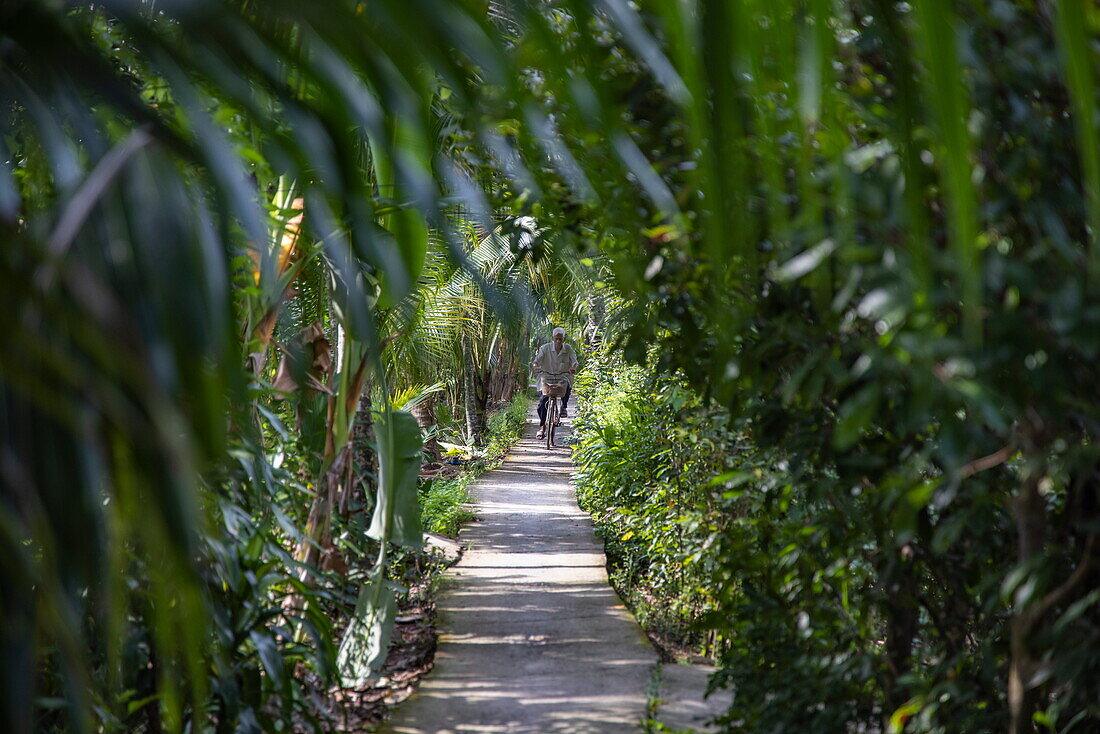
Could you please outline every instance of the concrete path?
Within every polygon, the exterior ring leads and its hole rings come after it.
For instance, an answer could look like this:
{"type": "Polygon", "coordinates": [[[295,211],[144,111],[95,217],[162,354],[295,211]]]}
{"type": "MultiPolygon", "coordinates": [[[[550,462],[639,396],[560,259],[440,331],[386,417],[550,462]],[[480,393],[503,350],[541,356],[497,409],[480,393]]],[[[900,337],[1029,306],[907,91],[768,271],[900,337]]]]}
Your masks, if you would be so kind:
{"type": "Polygon", "coordinates": [[[567,447],[546,451],[543,443],[534,441],[535,424],[529,424],[527,435],[500,468],[488,474],[474,486],[477,520],[464,529],[460,538],[469,546],[460,562],[449,571],[437,604],[440,635],[434,668],[413,695],[397,708],[384,731],[403,734],[455,734],[471,732],[506,732],[540,734],[604,734],[641,731],[658,656],[608,583],[602,542],[596,537],[590,518],[578,508],[569,481],[571,466],[567,447]]]}

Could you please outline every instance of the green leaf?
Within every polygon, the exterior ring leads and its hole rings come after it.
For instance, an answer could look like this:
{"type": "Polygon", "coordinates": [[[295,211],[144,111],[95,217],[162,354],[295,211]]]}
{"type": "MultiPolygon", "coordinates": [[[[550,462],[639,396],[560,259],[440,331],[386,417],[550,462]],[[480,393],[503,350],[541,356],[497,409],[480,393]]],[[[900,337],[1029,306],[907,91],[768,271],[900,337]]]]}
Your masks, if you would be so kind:
{"type": "Polygon", "coordinates": [[[816,269],[822,262],[838,248],[836,242],[830,238],[824,240],[792,258],[775,270],[773,277],[777,282],[787,282],[795,280],[804,276],[816,269]]]}
{"type": "Polygon", "coordinates": [[[378,578],[363,585],[360,590],[355,612],[341,643],[337,657],[337,666],[343,686],[351,688],[361,688],[368,684],[372,674],[384,661],[387,653],[394,619],[396,615],[396,603],[393,591],[378,578]]]}
{"type": "Polygon", "coordinates": [[[919,699],[912,699],[894,711],[889,718],[888,729],[888,734],[900,734],[904,731],[907,720],[914,714],[919,712],[923,706],[919,699]]]}
{"type": "Polygon", "coordinates": [[[1050,731],[1053,732],[1057,731],[1055,725],[1054,721],[1049,714],[1043,711],[1036,711],[1032,717],[1033,721],[1038,724],[1045,727],[1050,731]]]}
{"type": "Polygon", "coordinates": [[[877,413],[879,401],[881,396],[881,386],[876,383],[865,387],[843,403],[840,409],[832,440],[833,448],[842,451],[848,449],[856,443],[863,432],[871,423],[877,413]]]}
{"type": "Polygon", "coordinates": [[[383,273],[382,281],[383,289],[383,307],[386,302],[395,303],[412,289],[423,269],[428,247],[428,228],[423,216],[419,211],[410,208],[399,211],[388,217],[390,228],[394,235],[404,269],[399,279],[388,273],[383,273]]]}
{"type": "Polygon", "coordinates": [[[1089,256],[1090,276],[1095,277],[1100,271],[1100,212],[1100,141],[1097,134],[1096,121],[1094,65],[1094,53],[1088,33],[1088,24],[1085,20],[1087,4],[1082,0],[1055,0],[1055,17],[1058,44],[1068,89],[1072,98],[1078,153],[1084,175],[1084,187],[1092,240],[1089,244],[1089,256]]]}
{"type": "Polygon", "coordinates": [[[955,269],[960,285],[964,337],[970,346],[980,345],[982,335],[982,288],[981,255],[977,241],[978,220],[974,193],[970,135],[967,124],[970,111],[968,95],[964,83],[965,74],[959,60],[956,47],[960,37],[958,20],[948,0],[917,0],[913,3],[919,44],[928,73],[922,80],[930,105],[941,146],[949,238],[955,257],[955,269]]]}
{"type": "Polygon", "coordinates": [[[420,547],[423,541],[420,523],[420,511],[417,495],[417,482],[422,460],[422,439],[419,426],[412,414],[402,411],[392,411],[379,417],[375,424],[379,448],[379,483],[376,508],[367,535],[380,542],[392,542],[414,548],[420,547]]]}
{"type": "Polygon", "coordinates": [[[263,667],[277,689],[281,689],[285,681],[285,672],[282,658],[274,639],[270,633],[265,630],[255,629],[249,631],[249,637],[256,649],[263,667]]]}
{"type": "Polygon", "coordinates": [[[151,703],[159,698],[159,694],[154,694],[140,699],[127,702],[127,712],[131,715],[140,709],[151,703]]]}
{"type": "Polygon", "coordinates": [[[256,405],[257,409],[269,422],[272,427],[284,441],[289,440],[289,434],[281,418],[262,405],[258,403],[256,405]]]}

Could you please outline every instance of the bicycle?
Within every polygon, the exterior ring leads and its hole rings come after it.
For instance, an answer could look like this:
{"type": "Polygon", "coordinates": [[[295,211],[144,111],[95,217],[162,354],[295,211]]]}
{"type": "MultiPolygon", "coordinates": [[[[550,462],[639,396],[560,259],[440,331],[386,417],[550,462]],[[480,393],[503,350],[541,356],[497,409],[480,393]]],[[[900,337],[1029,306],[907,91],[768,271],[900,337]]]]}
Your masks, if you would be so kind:
{"type": "Polygon", "coordinates": [[[565,373],[552,373],[544,372],[542,378],[542,393],[550,398],[547,405],[546,420],[544,426],[547,451],[553,447],[555,430],[560,420],[560,400],[566,393],[566,383],[563,378],[565,373]]]}

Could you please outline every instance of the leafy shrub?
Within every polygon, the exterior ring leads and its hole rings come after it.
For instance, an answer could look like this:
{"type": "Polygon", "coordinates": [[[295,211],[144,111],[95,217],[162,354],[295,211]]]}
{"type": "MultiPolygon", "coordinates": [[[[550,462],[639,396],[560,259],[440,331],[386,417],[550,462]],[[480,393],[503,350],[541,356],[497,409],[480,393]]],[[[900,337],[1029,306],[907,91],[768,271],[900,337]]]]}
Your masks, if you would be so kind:
{"type": "MultiPolygon", "coordinates": [[[[902,499],[886,505],[882,496],[853,485],[834,467],[797,464],[793,451],[765,443],[767,406],[756,406],[750,422],[713,407],[679,382],[605,353],[578,381],[578,390],[590,397],[578,418],[577,488],[580,505],[593,514],[611,559],[613,581],[645,626],[717,658],[720,670],[711,683],[737,692],[725,722],[737,731],[842,731],[851,726],[878,727],[893,715],[912,730],[991,731],[1004,725],[1002,676],[1006,654],[1005,608],[999,587],[1007,568],[1005,549],[991,557],[984,551],[1006,537],[1005,512],[982,496],[933,511],[920,508],[928,495],[896,479],[882,487],[902,499]],[[906,634],[912,646],[902,659],[890,641],[906,634]],[[897,523],[912,529],[895,545],[897,523]],[[925,533],[939,540],[917,542],[925,533]]],[[[921,464],[918,459],[893,468],[898,476],[921,476],[921,464]]]]}
{"type": "Polygon", "coordinates": [[[611,561],[612,581],[644,625],[681,644],[694,646],[702,653],[709,652],[707,640],[696,624],[714,605],[707,574],[708,556],[699,544],[710,513],[705,485],[722,461],[724,425],[702,411],[699,399],[673,380],[656,381],[642,367],[625,365],[613,354],[594,355],[589,367],[577,378],[577,392],[586,396],[575,423],[580,442],[575,454],[578,502],[593,515],[611,561]]]}
{"type": "Polygon", "coordinates": [[[508,451],[522,434],[527,423],[528,411],[531,401],[526,393],[522,392],[513,397],[512,401],[491,415],[487,422],[487,441],[483,456],[479,457],[479,463],[484,471],[500,465],[508,451]]]}
{"type": "Polygon", "coordinates": [[[464,522],[472,518],[472,514],[463,507],[472,500],[468,488],[476,477],[473,473],[468,471],[450,479],[426,479],[420,486],[421,517],[424,529],[429,532],[447,536],[455,536],[464,522]]]}

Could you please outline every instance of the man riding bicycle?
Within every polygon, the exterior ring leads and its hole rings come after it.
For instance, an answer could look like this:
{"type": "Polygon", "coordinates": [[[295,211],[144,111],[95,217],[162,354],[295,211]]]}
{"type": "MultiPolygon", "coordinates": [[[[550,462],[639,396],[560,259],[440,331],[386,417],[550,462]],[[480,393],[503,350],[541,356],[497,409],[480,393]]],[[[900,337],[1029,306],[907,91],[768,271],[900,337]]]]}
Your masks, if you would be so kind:
{"type": "Polygon", "coordinates": [[[567,416],[566,408],[571,392],[572,376],[579,366],[576,354],[571,345],[565,343],[565,330],[557,326],[552,333],[552,341],[544,345],[538,350],[532,366],[535,373],[539,376],[538,387],[541,398],[537,409],[540,421],[540,428],[536,438],[541,439],[545,437],[547,404],[551,398],[543,389],[544,381],[561,382],[565,384],[565,393],[561,398],[561,416],[567,416]]]}

